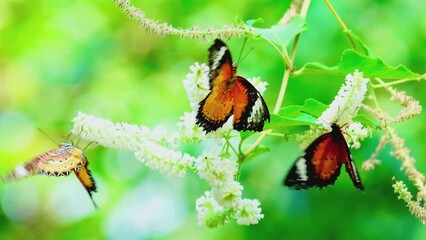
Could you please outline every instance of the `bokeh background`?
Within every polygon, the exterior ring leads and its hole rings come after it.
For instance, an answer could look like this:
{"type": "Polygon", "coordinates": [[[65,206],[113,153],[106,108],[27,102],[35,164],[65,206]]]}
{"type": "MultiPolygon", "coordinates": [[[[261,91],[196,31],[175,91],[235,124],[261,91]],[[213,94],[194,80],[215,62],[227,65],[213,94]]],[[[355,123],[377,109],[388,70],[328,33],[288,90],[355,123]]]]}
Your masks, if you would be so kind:
{"type": "MultiPolygon", "coordinates": [[[[58,178],[37,176],[8,184],[0,183],[0,239],[277,239],[426,239],[426,227],[411,215],[392,190],[392,177],[408,180],[400,170],[400,163],[389,155],[390,147],[379,156],[383,161],[381,166],[370,172],[360,171],[366,190],[362,193],[355,189],[344,171],[334,186],[323,190],[295,191],[285,189],[280,183],[300,151],[296,142],[270,137],[265,142],[272,150],[245,164],[242,169],[241,181],[244,186],[244,197],[260,199],[265,218],[257,225],[247,227],[239,226],[234,222],[213,230],[198,226],[194,201],[210,188],[192,172],[183,179],[174,179],[150,170],[138,162],[131,153],[112,150],[93,145],[86,151],[94,177],[98,185],[98,192],[94,196],[101,209],[95,211],[85,191],[74,176],[58,178]]],[[[2,0],[0,4],[0,175],[43,152],[55,148],[56,144],[36,129],[41,129],[57,142],[61,142],[72,128],[71,119],[80,111],[115,120],[150,126],[161,123],[173,130],[182,112],[191,110],[181,82],[193,62],[206,62],[207,50],[213,39],[209,42],[171,37],[150,36],[119,10],[112,1],[92,1],[2,0]]],[[[391,65],[403,64],[420,74],[426,72],[426,2],[394,0],[366,1],[332,1],[346,24],[360,36],[376,55],[391,65]]],[[[261,17],[265,21],[261,26],[267,27],[275,23],[289,5],[289,1],[247,0],[241,1],[162,0],[158,1],[133,1],[151,17],[184,28],[196,25],[203,27],[231,24],[236,17],[247,20],[261,17]]],[[[322,1],[313,1],[307,18],[308,30],[302,34],[295,65],[300,68],[306,62],[317,61],[330,65],[336,64],[343,50],[350,47],[349,42],[322,1]]],[[[270,108],[274,106],[283,70],[283,64],[272,48],[262,41],[249,40],[246,49],[256,47],[239,67],[239,73],[246,77],[259,76],[270,83],[264,97],[270,108]]],[[[283,105],[300,104],[307,98],[314,98],[329,104],[343,81],[340,76],[310,75],[291,78],[283,105]]],[[[396,126],[400,135],[405,138],[420,171],[426,172],[425,113],[412,120],[396,126]]],[[[377,144],[379,135],[375,135],[352,153],[359,169],[363,160],[367,159],[377,144]]],[[[421,81],[398,86],[422,102],[426,104],[425,85],[421,81]]],[[[397,106],[387,100],[388,94],[379,91],[380,102],[390,111],[397,112],[397,106]]],[[[244,39],[232,39],[228,43],[236,59],[244,39]]]]}

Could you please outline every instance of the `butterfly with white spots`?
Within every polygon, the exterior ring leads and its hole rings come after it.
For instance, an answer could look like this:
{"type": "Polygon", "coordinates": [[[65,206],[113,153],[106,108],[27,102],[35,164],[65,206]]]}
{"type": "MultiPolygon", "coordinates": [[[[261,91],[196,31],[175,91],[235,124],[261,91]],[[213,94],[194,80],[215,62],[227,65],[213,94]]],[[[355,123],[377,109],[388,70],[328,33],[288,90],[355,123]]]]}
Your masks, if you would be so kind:
{"type": "Polygon", "coordinates": [[[241,76],[237,76],[237,65],[233,64],[231,55],[229,50],[223,41],[216,39],[214,43],[209,49],[209,65],[210,93],[199,103],[199,107],[196,119],[197,125],[203,128],[206,133],[214,131],[223,126],[233,114],[233,128],[240,131],[262,131],[264,126],[265,121],[270,121],[270,117],[268,108],[262,96],[250,82],[241,76]]]}
{"type": "Polygon", "coordinates": [[[289,172],[284,181],[284,185],[294,189],[306,189],[312,187],[322,188],[329,185],[333,185],[339,175],[342,164],[345,164],[345,167],[355,187],[360,190],[364,189],[356,167],[354,162],[352,159],[348,146],[339,126],[333,123],[331,132],[323,134],[313,141],[299,157],[289,172]]]}
{"type": "Polygon", "coordinates": [[[58,177],[61,176],[68,176],[73,171],[81,183],[88,193],[95,207],[97,206],[92,197],[92,192],[96,192],[96,185],[89,169],[87,168],[88,162],[87,158],[81,149],[74,146],[68,143],[63,143],[54,149],[37,156],[27,163],[19,165],[11,172],[3,177],[3,182],[9,182],[21,179],[28,176],[39,174],[58,177]]]}

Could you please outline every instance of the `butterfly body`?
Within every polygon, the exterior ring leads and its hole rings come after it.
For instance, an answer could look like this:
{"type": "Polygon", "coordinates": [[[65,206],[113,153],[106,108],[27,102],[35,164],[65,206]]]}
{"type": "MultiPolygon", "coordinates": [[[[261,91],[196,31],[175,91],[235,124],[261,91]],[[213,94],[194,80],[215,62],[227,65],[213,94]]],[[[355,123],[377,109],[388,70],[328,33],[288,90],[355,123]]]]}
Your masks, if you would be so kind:
{"type": "Polygon", "coordinates": [[[331,132],[323,134],[313,141],[299,157],[289,172],[284,182],[284,185],[296,189],[306,189],[312,187],[317,187],[321,188],[329,185],[333,185],[339,175],[343,163],[355,187],[360,190],[363,190],[363,186],[358,173],[354,162],[351,157],[349,149],[340,128],[337,124],[333,124],[331,132]]]}
{"type": "MultiPolygon", "coordinates": [[[[96,185],[90,171],[87,167],[88,163],[87,158],[81,149],[67,143],[62,143],[59,147],[46,152],[37,156],[25,164],[19,165],[9,174],[3,177],[3,181],[8,182],[21,179],[25,177],[38,174],[57,177],[62,176],[68,176],[73,171],[93,201],[92,192],[96,192],[96,185]]],[[[95,206],[97,205],[93,202],[95,206]]]]}
{"type": "Polygon", "coordinates": [[[210,70],[209,74],[210,92],[199,104],[199,109],[196,117],[198,126],[202,127],[207,132],[214,131],[221,127],[233,114],[233,127],[237,130],[244,130],[263,131],[264,122],[270,120],[269,112],[265,102],[260,94],[251,83],[244,78],[237,75],[237,65],[233,64],[230,52],[226,45],[221,40],[216,39],[214,44],[209,49],[209,66],[210,70]]]}

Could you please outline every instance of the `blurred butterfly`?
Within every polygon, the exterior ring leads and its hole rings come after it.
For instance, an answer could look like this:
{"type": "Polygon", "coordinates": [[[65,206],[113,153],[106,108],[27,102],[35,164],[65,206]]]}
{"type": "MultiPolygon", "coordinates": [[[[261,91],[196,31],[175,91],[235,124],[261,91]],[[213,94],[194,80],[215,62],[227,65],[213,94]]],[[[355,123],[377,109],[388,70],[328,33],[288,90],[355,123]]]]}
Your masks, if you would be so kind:
{"type": "Polygon", "coordinates": [[[345,164],[345,167],[355,187],[360,190],[364,189],[359,175],[340,127],[335,123],[333,123],[331,132],[323,134],[313,141],[299,157],[291,169],[284,181],[284,185],[296,189],[306,189],[312,187],[316,187],[320,188],[325,187],[334,183],[339,175],[342,164],[345,164]]]}
{"type": "Polygon", "coordinates": [[[81,183],[88,193],[96,209],[97,206],[92,197],[92,192],[96,192],[96,185],[89,169],[87,168],[88,162],[86,157],[82,150],[68,143],[61,143],[59,147],[44,153],[34,158],[29,162],[17,166],[12,172],[5,176],[3,176],[3,181],[8,182],[21,179],[28,176],[39,174],[58,177],[61,176],[67,176],[73,171],[81,183]]]}
{"type": "Polygon", "coordinates": [[[233,64],[230,52],[226,44],[217,38],[214,43],[209,49],[209,66],[210,70],[209,75],[210,91],[206,98],[200,102],[198,112],[196,117],[198,126],[202,127],[206,133],[214,131],[223,126],[231,115],[233,115],[233,128],[240,131],[243,130],[262,131],[264,126],[264,121],[270,121],[269,111],[265,102],[261,95],[251,83],[244,78],[236,75],[237,65],[233,64]]]}

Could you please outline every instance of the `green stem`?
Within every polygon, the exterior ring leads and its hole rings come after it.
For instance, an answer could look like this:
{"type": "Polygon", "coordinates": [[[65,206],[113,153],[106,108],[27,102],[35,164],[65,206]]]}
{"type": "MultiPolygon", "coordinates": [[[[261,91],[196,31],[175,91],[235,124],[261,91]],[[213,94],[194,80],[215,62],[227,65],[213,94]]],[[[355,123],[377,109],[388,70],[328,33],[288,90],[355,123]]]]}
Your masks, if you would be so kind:
{"type": "Polygon", "coordinates": [[[424,78],[413,78],[409,79],[405,79],[397,80],[390,82],[387,83],[383,82],[379,84],[376,85],[372,84],[370,85],[374,88],[382,88],[390,86],[404,83],[412,81],[420,81],[426,79],[424,78]]]}
{"type": "Polygon", "coordinates": [[[274,48],[281,58],[285,64],[286,66],[290,66],[291,65],[286,49],[284,48],[282,52],[274,43],[269,40],[265,38],[262,38],[267,42],[274,48]]]}
{"type": "MultiPolygon", "coordinates": [[[[278,114],[279,111],[282,105],[283,100],[285,95],[286,89],[290,75],[290,70],[292,69],[294,61],[297,48],[301,34],[300,33],[295,36],[294,42],[292,48],[290,52],[289,61],[289,65],[285,64],[285,70],[282,81],[279,94],[273,111],[274,114],[278,114]]],[[[258,146],[262,142],[266,135],[270,134],[273,130],[269,129],[262,132],[258,138],[249,149],[245,152],[241,158],[240,165],[243,163],[244,159],[252,153],[258,146]]],[[[305,0],[303,3],[300,14],[302,17],[306,17],[311,1],[312,0],[305,0]]]]}
{"type": "Polygon", "coordinates": [[[330,4],[329,0],[324,0],[324,1],[336,19],[341,27],[342,27],[344,33],[346,34],[350,41],[352,46],[353,46],[354,50],[358,52],[358,50],[354,40],[350,34],[349,33],[350,31],[345,24],[338,14],[335,10],[331,3],[330,4]]]}
{"type": "Polygon", "coordinates": [[[370,92],[373,99],[372,99],[377,109],[378,107],[379,109],[379,106],[375,92],[372,86],[373,84],[370,82],[369,81],[370,88],[368,88],[370,92]]]}
{"type": "Polygon", "coordinates": [[[228,138],[226,138],[226,141],[228,145],[234,153],[235,155],[239,156],[240,154],[234,147],[230,142],[228,138]]]}

